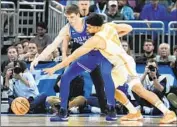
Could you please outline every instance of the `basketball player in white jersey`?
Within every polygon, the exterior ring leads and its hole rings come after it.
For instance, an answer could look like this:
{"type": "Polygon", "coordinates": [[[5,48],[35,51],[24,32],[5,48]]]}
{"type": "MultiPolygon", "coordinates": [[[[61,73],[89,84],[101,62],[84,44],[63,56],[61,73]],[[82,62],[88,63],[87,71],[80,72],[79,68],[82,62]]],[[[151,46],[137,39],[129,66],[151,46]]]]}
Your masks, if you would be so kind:
{"type": "MultiPolygon", "coordinates": [[[[129,86],[135,93],[149,102],[159,109],[164,115],[164,116],[160,121],[160,123],[171,123],[177,120],[175,113],[169,110],[155,94],[145,89],[142,85],[138,76],[136,72],[134,59],[126,53],[121,45],[121,43],[119,39],[118,39],[121,34],[120,32],[118,37],[117,31],[119,31],[119,29],[118,25],[111,23],[109,23],[103,24],[103,20],[101,16],[99,14],[93,13],[86,19],[88,33],[90,33],[95,34],[95,35],[86,41],[83,46],[80,47],[61,63],[51,68],[45,69],[44,68],[44,72],[48,73],[50,75],[54,73],[55,71],[67,66],[73,61],[80,57],[81,56],[90,52],[91,51],[96,49],[100,51],[104,57],[110,61],[114,66],[112,70],[112,77],[116,88],[120,85],[124,84],[129,76],[129,80],[128,84],[129,86]]],[[[132,118],[141,119],[141,114],[139,113],[130,113],[127,115],[122,117],[121,120],[132,120],[132,118]]],[[[119,96],[119,100],[122,104],[127,105],[125,104],[129,101],[125,95],[125,94],[119,92],[117,96],[119,96]]]]}

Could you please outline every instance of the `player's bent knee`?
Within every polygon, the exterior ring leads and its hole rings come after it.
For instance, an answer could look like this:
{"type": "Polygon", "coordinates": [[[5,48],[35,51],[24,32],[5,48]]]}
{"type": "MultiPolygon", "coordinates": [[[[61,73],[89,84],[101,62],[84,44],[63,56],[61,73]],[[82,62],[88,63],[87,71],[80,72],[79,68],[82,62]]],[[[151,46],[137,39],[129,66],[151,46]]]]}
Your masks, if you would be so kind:
{"type": "Polygon", "coordinates": [[[130,89],[132,90],[136,88],[137,87],[141,87],[142,86],[141,83],[140,79],[137,77],[133,78],[128,84],[130,89]]]}

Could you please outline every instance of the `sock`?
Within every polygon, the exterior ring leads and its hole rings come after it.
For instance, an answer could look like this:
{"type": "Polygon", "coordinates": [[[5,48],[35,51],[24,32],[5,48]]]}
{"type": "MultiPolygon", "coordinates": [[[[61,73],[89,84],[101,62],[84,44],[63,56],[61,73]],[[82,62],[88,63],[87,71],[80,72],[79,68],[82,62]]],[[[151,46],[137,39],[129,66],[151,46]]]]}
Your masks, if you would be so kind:
{"type": "Polygon", "coordinates": [[[130,111],[128,112],[133,114],[137,113],[137,109],[134,107],[130,101],[127,101],[129,102],[124,105],[124,106],[130,111]]]}
{"type": "Polygon", "coordinates": [[[143,106],[143,111],[144,109],[145,114],[150,114],[152,110],[153,109],[146,106],[143,106]]]}
{"type": "Polygon", "coordinates": [[[157,101],[159,102],[156,102],[155,106],[164,114],[166,114],[169,110],[161,101],[157,101]]]}

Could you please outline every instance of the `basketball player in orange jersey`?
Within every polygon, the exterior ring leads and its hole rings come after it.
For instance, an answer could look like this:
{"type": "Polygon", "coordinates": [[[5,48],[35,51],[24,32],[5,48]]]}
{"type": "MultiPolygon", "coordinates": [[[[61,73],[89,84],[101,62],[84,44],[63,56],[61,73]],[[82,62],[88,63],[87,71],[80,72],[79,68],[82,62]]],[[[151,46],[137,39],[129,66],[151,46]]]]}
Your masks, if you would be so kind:
{"type": "MultiPolygon", "coordinates": [[[[156,95],[152,92],[145,89],[142,85],[138,76],[136,72],[134,59],[126,53],[121,45],[117,32],[119,29],[118,25],[111,23],[109,23],[103,24],[103,20],[101,16],[98,14],[93,13],[86,19],[87,25],[87,29],[88,33],[90,33],[95,34],[95,35],[86,41],[83,46],[80,47],[61,63],[51,68],[45,69],[44,68],[44,72],[48,73],[49,75],[53,74],[56,70],[60,69],[69,65],[71,62],[95,49],[99,50],[106,59],[114,65],[113,69],[112,70],[112,78],[114,82],[116,88],[120,85],[127,81],[128,76],[129,78],[128,85],[135,93],[149,102],[159,109],[164,115],[164,116],[160,121],[160,123],[171,123],[177,120],[175,113],[169,110],[156,95]]],[[[128,115],[122,117],[121,120],[132,120],[132,118],[136,118],[136,119],[141,117],[141,114],[138,112],[134,114],[133,113],[129,113],[128,115]]],[[[116,95],[116,99],[117,97],[121,103],[125,105],[129,101],[125,95],[126,94],[124,94],[120,92],[116,95]]]]}

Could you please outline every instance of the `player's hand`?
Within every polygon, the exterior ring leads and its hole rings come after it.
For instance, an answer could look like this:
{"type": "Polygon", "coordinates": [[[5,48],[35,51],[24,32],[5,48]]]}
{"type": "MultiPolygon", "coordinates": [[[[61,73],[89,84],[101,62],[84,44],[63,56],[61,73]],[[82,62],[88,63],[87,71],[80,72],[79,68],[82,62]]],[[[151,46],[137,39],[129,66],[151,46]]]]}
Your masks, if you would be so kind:
{"type": "Polygon", "coordinates": [[[44,73],[46,74],[46,73],[51,76],[53,73],[54,75],[55,69],[53,68],[54,67],[50,68],[43,69],[44,73]]]}
{"type": "Polygon", "coordinates": [[[33,71],[35,66],[37,65],[39,61],[36,59],[35,59],[31,62],[30,67],[30,71],[33,71]]]}

